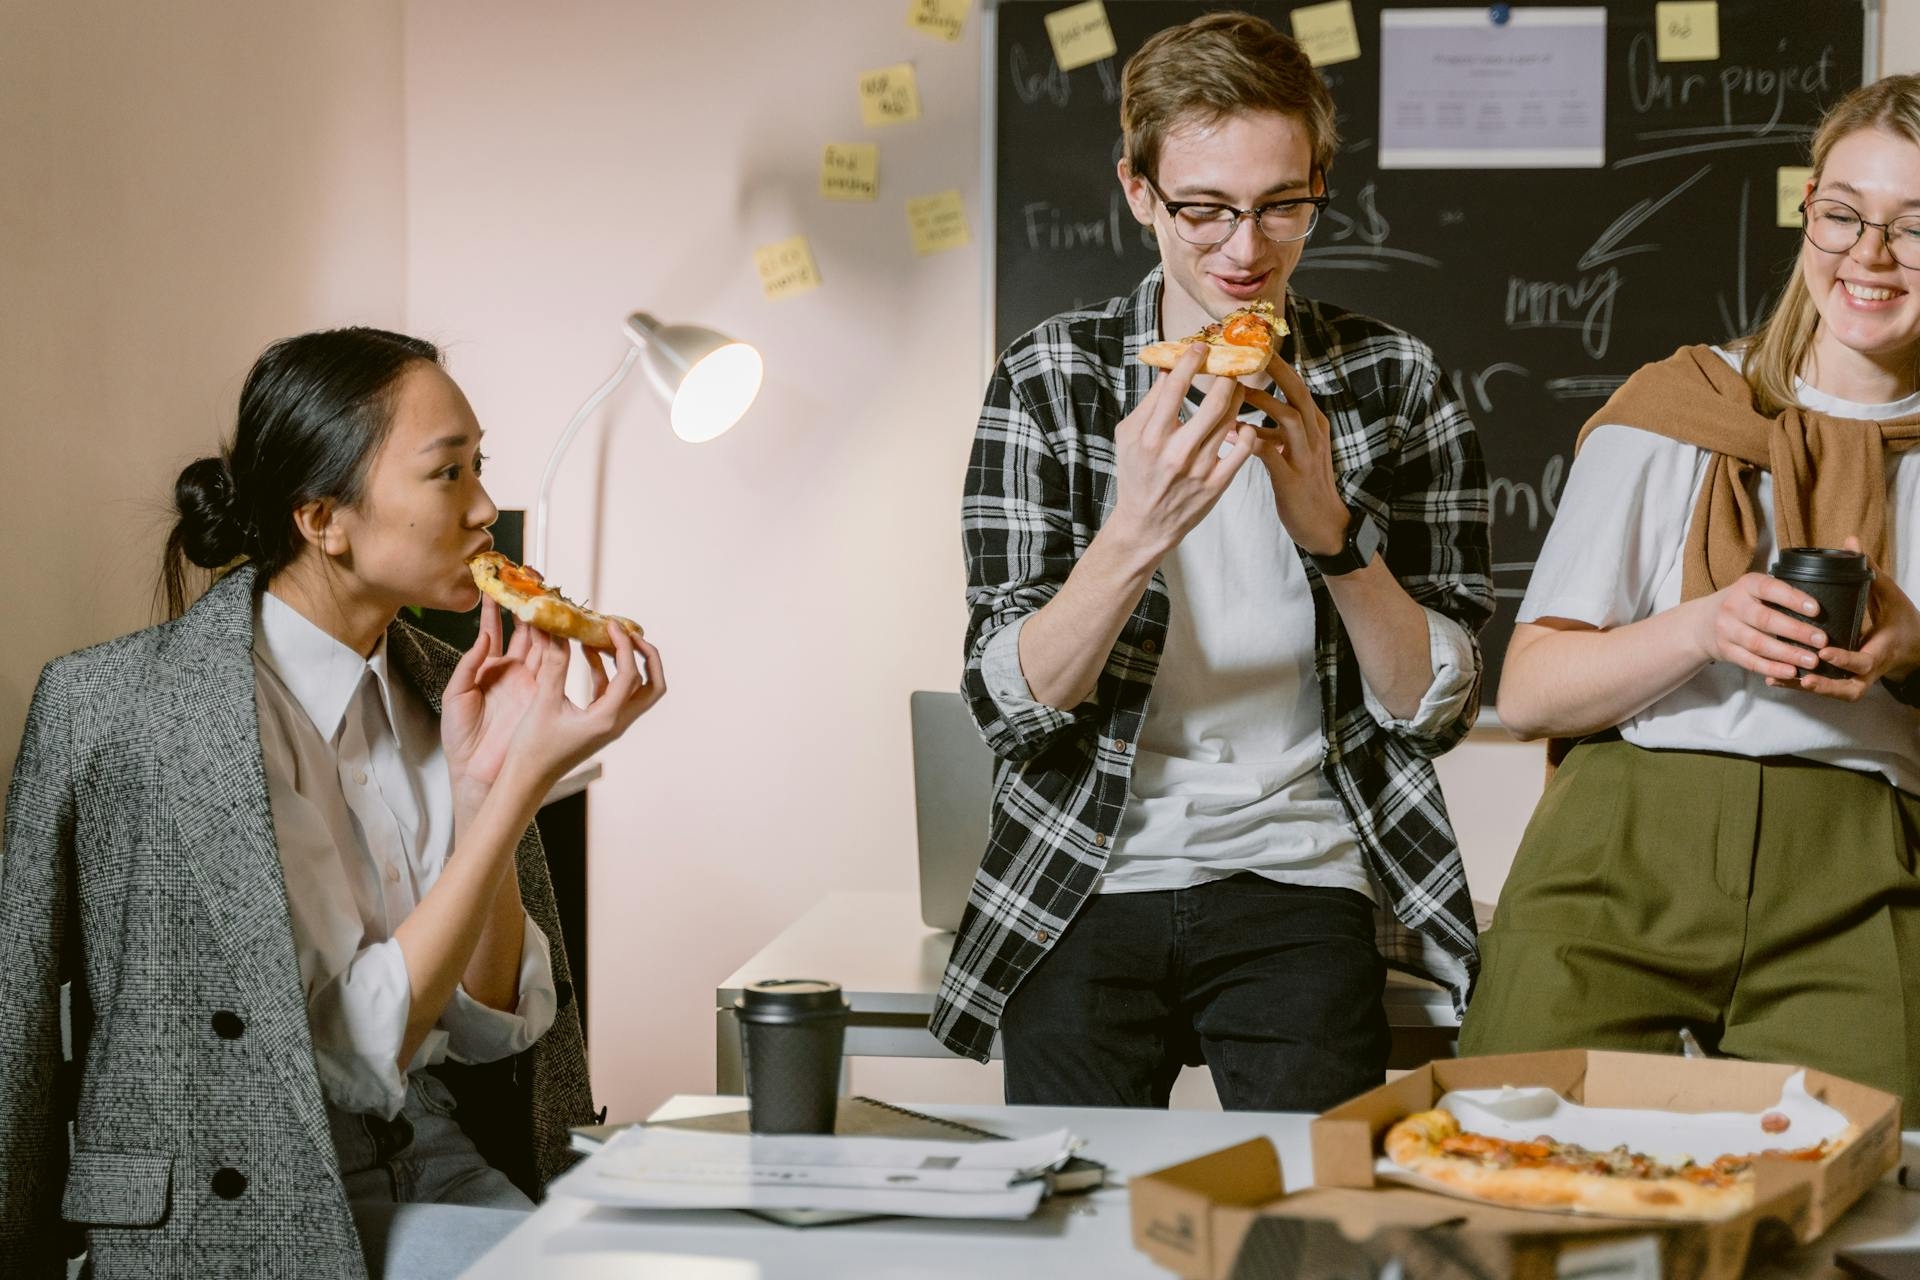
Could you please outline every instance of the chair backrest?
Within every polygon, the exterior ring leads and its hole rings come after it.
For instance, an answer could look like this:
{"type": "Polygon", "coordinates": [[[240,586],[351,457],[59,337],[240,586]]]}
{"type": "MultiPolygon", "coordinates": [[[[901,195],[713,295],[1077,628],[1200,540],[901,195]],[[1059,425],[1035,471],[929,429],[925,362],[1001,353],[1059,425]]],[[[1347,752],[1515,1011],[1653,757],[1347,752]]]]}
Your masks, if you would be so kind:
{"type": "Polygon", "coordinates": [[[921,910],[922,919],[929,927],[951,931],[957,928],[988,836],[995,758],[979,734],[961,695],[953,692],[914,691],[910,697],[921,910]]]}

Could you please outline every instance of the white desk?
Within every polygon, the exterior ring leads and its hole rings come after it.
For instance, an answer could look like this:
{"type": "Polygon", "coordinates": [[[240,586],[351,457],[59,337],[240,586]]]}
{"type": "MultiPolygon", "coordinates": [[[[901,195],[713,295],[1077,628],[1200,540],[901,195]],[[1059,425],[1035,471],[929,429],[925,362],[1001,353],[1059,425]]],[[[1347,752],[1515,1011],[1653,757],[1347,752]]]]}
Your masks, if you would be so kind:
{"type": "MultiPolygon", "coordinates": [[[[992,1277],[996,1280],[1062,1280],[1067,1277],[1168,1280],[1169,1275],[1132,1247],[1125,1187],[1111,1188],[1047,1202],[1035,1217],[1023,1222],[965,1222],[888,1219],[798,1230],[730,1211],[670,1212],[611,1209],[556,1195],[466,1274],[472,1280],[612,1280],[843,1280],[850,1277],[992,1277]]],[[[1016,1136],[1066,1126],[1087,1140],[1086,1153],[1125,1174],[1143,1173],[1263,1134],[1275,1140],[1289,1187],[1311,1182],[1307,1114],[923,1105],[919,1109],[1016,1136]]],[[[1829,1276],[1831,1251],[1841,1245],[1900,1240],[1920,1243],[1920,1195],[1886,1184],[1876,1187],[1817,1247],[1755,1261],[1750,1277],[1829,1276]]],[[[739,1108],[739,1098],[675,1097],[654,1114],[657,1119],[739,1108]]],[[[1908,1133],[1905,1160],[1920,1163],[1920,1134],[1908,1133]]]]}
{"type": "MultiPolygon", "coordinates": [[[[927,1030],[935,995],[956,935],[928,928],[920,919],[918,896],[911,892],[831,892],[724,980],[716,990],[716,1093],[742,1093],[739,1029],[733,1006],[746,983],[771,978],[820,978],[840,983],[851,1007],[844,1051],[847,1056],[947,1058],[953,1056],[927,1030]]],[[[1386,1007],[1390,1024],[1400,1032],[1450,1028],[1458,1023],[1448,994],[1438,987],[1398,973],[1389,974],[1386,1007]]]]}

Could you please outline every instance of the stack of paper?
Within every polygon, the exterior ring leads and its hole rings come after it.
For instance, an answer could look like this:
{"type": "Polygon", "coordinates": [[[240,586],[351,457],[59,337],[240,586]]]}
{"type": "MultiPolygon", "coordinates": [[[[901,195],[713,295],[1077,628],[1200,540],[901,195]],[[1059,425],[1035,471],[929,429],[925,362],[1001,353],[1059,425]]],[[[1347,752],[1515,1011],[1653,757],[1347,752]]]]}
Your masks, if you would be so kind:
{"type": "Polygon", "coordinates": [[[1045,1174],[1069,1160],[1077,1143],[1065,1129],[1032,1138],[994,1142],[800,1135],[739,1135],[636,1126],[618,1133],[595,1154],[554,1184],[555,1191],[603,1204],[655,1208],[803,1209],[935,1217],[1015,1219],[1030,1216],[1046,1190],[1045,1174]]]}

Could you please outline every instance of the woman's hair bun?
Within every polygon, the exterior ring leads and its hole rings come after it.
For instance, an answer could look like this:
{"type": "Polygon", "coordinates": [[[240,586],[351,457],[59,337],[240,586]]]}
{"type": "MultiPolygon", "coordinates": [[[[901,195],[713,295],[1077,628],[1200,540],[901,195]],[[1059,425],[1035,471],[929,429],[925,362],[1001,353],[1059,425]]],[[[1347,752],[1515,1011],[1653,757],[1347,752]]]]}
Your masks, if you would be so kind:
{"type": "Polygon", "coordinates": [[[174,500],[179,519],[177,535],[187,560],[198,566],[209,569],[223,567],[245,552],[246,529],[231,471],[224,457],[210,456],[196,460],[181,471],[174,488],[174,500]]]}

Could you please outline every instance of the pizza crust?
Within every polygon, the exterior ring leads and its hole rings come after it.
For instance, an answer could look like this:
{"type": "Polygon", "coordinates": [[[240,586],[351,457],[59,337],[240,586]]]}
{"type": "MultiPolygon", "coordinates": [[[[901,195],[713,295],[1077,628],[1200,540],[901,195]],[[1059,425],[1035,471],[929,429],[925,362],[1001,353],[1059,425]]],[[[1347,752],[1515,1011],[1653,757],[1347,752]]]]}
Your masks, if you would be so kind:
{"type": "MultiPolygon", "coordinates": [[[[1200,372],[1215,376],[1238,377],[1258,372],[1266,368],[1271,352],[1270,348],[1210,343],[1205,363],[1200,372]]],[[[1143,348],[1139,356],[1140,361],[1150,366],[1166,370],[1172,370],[1192,343],[1161,341],[1143,348]]]]}
{"type": "Polygon", "coordinates": [[[513,567],[513,562],[500,552],[486,552],[467,562],[477,587],[521,622],[556,637],[575,640],[588,647],[609,650],[614,647],[609,627],[620,625],[635,639],[643,638],[644,631],[636,621],[616,615],[606,615],[577,604],[550,590],[547,594],[531,595],[518,590],[502,579],[501,569],[513,567]]]}

